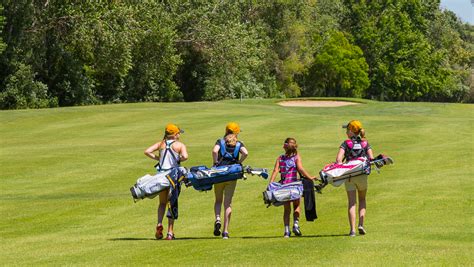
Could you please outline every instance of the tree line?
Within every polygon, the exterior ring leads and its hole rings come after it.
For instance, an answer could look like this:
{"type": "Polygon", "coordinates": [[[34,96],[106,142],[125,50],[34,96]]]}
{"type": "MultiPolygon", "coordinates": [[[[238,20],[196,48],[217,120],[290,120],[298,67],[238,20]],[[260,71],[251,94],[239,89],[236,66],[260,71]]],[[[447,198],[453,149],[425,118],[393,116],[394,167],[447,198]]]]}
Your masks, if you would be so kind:
{"type": "Polygon", "coordinates": [[[234,98],[319,96],[352,97],[396,101],[425,101],[474,102],[474,26],[464,23],[452,12],[440,9],[440,0],[387,0],[379,1],[357,0],[281,0],[265,1],[247,0],[237,1],[215,0],[188,1],[172,0],[140,1],[113,1],[3,0],[0,5],[0,108],[5,109],[50,107],[125,102],[156,101],[189,101],[216,100],[234,98]]]}

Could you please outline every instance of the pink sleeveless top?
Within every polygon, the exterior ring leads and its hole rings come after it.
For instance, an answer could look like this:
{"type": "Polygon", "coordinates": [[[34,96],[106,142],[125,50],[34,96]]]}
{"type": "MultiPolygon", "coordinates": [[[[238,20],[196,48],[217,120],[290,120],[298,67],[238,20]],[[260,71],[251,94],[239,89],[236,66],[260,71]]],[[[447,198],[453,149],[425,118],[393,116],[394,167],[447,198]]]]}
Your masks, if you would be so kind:
{"type": "Polygon", "coordinates": [[[285,184],[297,181],[298,180],[297,173],[296,159],[297,155],[295,155],[288,157],[285,155],[281,155],[279,158],[279,171],[281,175],[281,179],[280,183],[285,184]]]}

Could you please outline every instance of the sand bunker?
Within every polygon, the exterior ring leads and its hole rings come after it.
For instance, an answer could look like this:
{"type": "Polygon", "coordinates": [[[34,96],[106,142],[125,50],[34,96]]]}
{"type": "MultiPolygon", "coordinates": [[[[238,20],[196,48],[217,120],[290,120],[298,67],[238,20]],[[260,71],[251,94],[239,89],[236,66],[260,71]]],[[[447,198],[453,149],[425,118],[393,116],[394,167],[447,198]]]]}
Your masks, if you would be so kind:
{"type": "Polygon", "coordinates": [[[361,103],[342,101],[328,101],[308,100],[291,100],[289,101],[283,101],[278,103],[279,105],[289,107],[336,107],[352,105],[357,105],[361,103]]]}

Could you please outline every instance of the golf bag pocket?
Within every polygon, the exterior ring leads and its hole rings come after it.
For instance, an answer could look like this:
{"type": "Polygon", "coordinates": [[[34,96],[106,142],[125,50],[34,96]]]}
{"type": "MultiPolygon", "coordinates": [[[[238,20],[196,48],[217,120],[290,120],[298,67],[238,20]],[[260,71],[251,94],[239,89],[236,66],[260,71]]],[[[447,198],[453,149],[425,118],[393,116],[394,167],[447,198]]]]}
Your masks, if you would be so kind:
{"type": "Polygon", "coordinates": [[[271,205],[278,206],[282,205],[286,202],[300,199],[303,194],[303,185],[301,181],[297,181],[290,183],[286,184],[282,184],[275,182],[273,182],[268,185],[267,190],[263,194],[264,203],[268,205],[267,207],[271,205]]]}
{"type": "Polygon", "coordinates": [[[170,187],[170,182],[166,176],[171,172],[166,170],[165,172],[161,172],[154,175],[150,175],[148,174],[138,179],[135,185],[130,188],[131,193],[134,200],[137,201],[144,198],[153,198],[157,196],[160,192],[170,187]]]}

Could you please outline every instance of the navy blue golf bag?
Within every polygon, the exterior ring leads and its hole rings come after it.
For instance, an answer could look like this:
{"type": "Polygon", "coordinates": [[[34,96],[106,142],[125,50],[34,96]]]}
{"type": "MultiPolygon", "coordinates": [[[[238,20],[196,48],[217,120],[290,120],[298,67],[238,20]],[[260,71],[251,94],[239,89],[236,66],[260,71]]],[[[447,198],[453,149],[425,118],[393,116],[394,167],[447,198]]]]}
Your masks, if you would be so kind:
{"type": "Polygon", "coordinates": [[[238,164],[234,164],[232,165],[227,165],[216,167],[209,168],[205,166],[199,166],[191,167],[186,177],[188,181],[196,190],[203,191],[207,191],[212,189],[212,185],[215,184],[240,179],[244,177],[242,165],[238,164]]]}
{"type": "Polygon", "coordinates": [[[209,168],[205,166],[199,166],[191,167],[186,177],[187,179],[186,185],[188,186],[192,185],[196,190],[201,191],[207,191],[212,189],[212,185],[215,184],[245,178],[244,174],[248,174],[255,175],[259,176],[265,179],[268,178],[268,173],[267,169],[263,168],[253,168],[249,166],[244,167],[239,164],[232,164],[209,168]]]}

